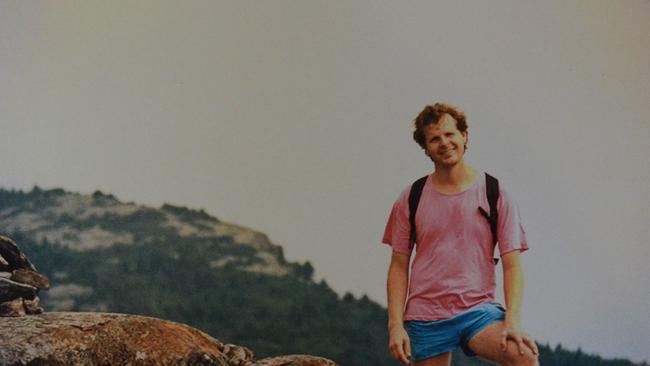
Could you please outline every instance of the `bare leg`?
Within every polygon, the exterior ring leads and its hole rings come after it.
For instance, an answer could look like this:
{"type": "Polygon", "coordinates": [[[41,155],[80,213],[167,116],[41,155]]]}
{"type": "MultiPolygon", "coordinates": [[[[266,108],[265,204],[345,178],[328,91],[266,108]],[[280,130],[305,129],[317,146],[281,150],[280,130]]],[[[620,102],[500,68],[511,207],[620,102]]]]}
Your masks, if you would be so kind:
{"type": "Polygon", "coordinates": [[[429,358],[419,361],[413,363],[413,366],[449,366],[451,363],[451,351],[446,353],[429,358]]]}
{"type": "Polygon", "coordinates": [[[523,356],[519,353],[519,349],[516,343],[512,340],[508,340],[507,345],[507,349],[504,353],[500,346],[501,338],[501,334],[504,324],[503,322],[496,322],[484,328],[469,341],[469,348],[480,357],[492,362],[505,366],[539,366],[537,358],[529,347],[525,347],[523,356]]]}

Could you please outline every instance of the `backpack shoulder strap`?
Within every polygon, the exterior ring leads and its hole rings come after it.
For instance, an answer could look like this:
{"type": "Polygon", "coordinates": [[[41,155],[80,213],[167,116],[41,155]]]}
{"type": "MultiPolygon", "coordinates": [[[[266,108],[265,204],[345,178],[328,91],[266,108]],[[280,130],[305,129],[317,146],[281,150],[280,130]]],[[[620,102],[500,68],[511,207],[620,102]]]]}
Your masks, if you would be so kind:
{"type": "Polygon", "coordinates": [[[489,206],[490,212],[486,212],[481,206],[479,209],[480,213],[487,219],[490,224],[490,228],[492,233],[493,238],[493,242],[496,246],[498,240],[497,235],[498,213],[498,209],[497,205],[499,197],[499,183],[497,179],[485,172],[486,180],[486,194],[489,206]]]}
{"type": "MultiPolygon", "coordinates": [[[[498,240],[497,230],[498,220],[498,205],[497,205],[499,197],[499,184],[498,179],[485,172],[486,184],[486,194],[490,210],[489,214],[481,207],[479,207],[479,210],[483,216],[487,219],[490,225],[491,232],[493,240],[493,246],[496,247],[498,240]]],[[[495,265],[499,260],[495,258],[495,265]]]]}
{"type": "Polygon", "coordinates": [[[416,236],[415,217],[423,189],[428,177],[428,175],[419,179],[412,184],[409,194],[408,203],[409,201],[409,212],[410,234],[410,247],[412,247],[415,241],[416,236]]]}
{"type": "Polygon", "coordinates": [[[491,226],[495,226],[492,229],[494,241],[496,244],[497,240],[496,231],[496,227],[498,216],[498,211],[497,204],[499,197],[499,181],[494,177],[487,173],[485,173],[486,179],[486,193],[490,209],[490,216],[493,222],[491,226]]]}

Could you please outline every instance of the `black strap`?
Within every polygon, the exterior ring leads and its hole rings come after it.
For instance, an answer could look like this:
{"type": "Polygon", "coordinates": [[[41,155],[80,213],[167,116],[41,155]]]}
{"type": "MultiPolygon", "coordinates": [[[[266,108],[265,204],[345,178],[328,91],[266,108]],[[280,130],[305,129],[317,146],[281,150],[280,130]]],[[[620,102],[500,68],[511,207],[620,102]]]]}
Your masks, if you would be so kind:
{"type": "Polygon", "coordinates": [[[409,247],[412,248],[415,242],[416,234],[415,217],[423,189],[428,177],[428,175],[419,179],[412,184],[411,189],[409,195],[409,211],[410,233],[410,240],[409,247]]]}
{"type": "MultiPolygon", "coordinates": [[[[478,207],[480,212],[489,222],[493,241],[493,245],[495,248],[498,241],[497,229],[498,221],[498,210],[497,205],[499,197],[499,183],[497,179],[485,172],[486,180],[486,193],[490,210],[489,215],[482,207],[478,207]]],[[[494,258],[495,265],[498,261],[498,258],[494,258]]]]}

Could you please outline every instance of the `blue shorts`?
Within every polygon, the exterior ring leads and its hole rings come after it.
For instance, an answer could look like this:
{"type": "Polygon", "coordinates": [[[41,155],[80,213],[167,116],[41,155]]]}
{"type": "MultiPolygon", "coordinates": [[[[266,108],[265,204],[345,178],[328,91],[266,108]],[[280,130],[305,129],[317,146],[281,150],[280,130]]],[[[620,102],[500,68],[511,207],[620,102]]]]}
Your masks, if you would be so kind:
{"type": "Polygon", "coordinates": [[[460,347],[467,356],[477,356],[468,346],[469,340],[481,330],[492,323],[505,320],[505,309],[499,304],[494,302],[479,305],[471,309],[446,319],[435,321],[405,321],[405,327],[410,339],[413,361],[418,361],[448,352],[460,347]]]}

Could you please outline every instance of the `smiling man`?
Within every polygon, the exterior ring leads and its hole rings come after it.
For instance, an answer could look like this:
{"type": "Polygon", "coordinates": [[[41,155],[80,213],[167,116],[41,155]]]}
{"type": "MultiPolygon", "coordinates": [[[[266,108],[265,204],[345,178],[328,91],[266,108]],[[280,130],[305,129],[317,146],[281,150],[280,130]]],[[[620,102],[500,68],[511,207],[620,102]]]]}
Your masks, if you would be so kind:
{"type": "Polygon", "coordinates": [[[405,364],[412,362],[416,366],[448,366],[451,362],[451,352],[459,347],[469,356],[478,356],[501,365],[513,366],[538,365],[536,344],[520,329],[520,318],[524,281],[518,254],[528,249],[517,207],[495,178],[478,171],[464,162],[468,139],[466,118],[463,112],[447,104],[437,103],[425,107],[415,119],[413,137],[433,163],[435,171],[405,188],[394,204],[385,229],[382,242],[393,247],[387,282],[390,350],[393,357],[405,364]],[[497,246],[502,260],[506,308],[495,302],[495,246],[497,246]],[[409,266],[413,248],[415,252],[413,263],[409,266]]]}

